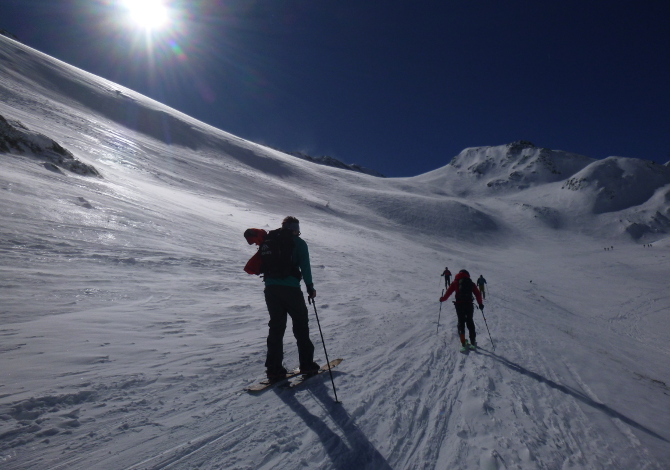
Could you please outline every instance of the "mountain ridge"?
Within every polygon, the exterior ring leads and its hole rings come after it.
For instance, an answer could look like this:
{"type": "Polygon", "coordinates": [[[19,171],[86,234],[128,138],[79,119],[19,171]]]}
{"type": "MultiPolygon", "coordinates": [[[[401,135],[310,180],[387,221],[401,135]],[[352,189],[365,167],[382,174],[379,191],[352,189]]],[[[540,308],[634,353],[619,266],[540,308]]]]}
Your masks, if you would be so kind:
{"type": "MultiPolygon", "coordinates": [[[[72,122],[57,135],[50,135],[51,139],[74,153],[77,159],[95,168],[104,176],[105,168],[99,157],[83,149],[71,129],[77,128],[75,103],[119,125],[119,132],[129,135],[126,139],[90,128],[88,137],[104,144],[104,161],[116,162],[119,145],[127,145],[140,161],[147,152],[133,143],[132,133],[143,134],[168,146],[165,153],[184,170],[210,166],[208,188],[216,187],[216,178],[227,181],[226,171],[235,171],[252,185],[253,177],[277,186],[276,176],[294,179],[299,186],[302,175],[318,172],[316,167],[305,167],[297,162],[320,166],[324,183],[313,186],[313,199],[327,207],[334,181],[346,177],[339,171],[346,170],[350,175],[345,178],[360,188],[347,199],[354,205],[363,205],[383,223],[399,223],[411,230],[413,224],[422,223],[421,231],[435,232],[438,225],[450,236],[487,226],[484,232],[523,225],[524,219],[512,222],[499,219],[495,209],[485,207],[493,197],[512,206],[526,207],[519,214],[554,230],[579,230],[598,236],[623,236],[638,240],[651,240],[670,233],[670,206],[667,201],[668,167],[620,157],[598,160],[574,153],[537,147],[532,142],[520,140],[504,145],[466,148],[441,168],[414,177],[369,179],[369,175],[380,176],[373,170],[363,169],[324,157],[320,160],[301,154],[293,156],[250,142],[191,118],[132,91],[63,63],[19,43],[0,37],[2,62],[8,73],[0,82],[0,90],[8,118],[18,120],[24,116],[15,110],[43,106],[46,114],[61,113],[57,119],[72,122]],[[383,201],[388,187],[405,189],[409,194],[390,205],[383,201]],[[418,201],[425,201],[433,216],[420,218],[410,215],[418,201]],[[429,225],[434,220],[462,220],[463,228],[458,230],[445,229],[454,223],[429,225]],[[40,92],[54,101],[33,100],[40,92]],[[30,71],[30,77],[16,73],[17,69],[30,71]],[[457,205],[452,198],[461,199],[457,205]]],[[[163,176],[178,181],[185,177],[170,171],[163,176]]],[[[164,174],[167,167],[161,163],[150,171],[164,174]]],[[[190,181],[202,178],[194,173],[190,181]]]]}

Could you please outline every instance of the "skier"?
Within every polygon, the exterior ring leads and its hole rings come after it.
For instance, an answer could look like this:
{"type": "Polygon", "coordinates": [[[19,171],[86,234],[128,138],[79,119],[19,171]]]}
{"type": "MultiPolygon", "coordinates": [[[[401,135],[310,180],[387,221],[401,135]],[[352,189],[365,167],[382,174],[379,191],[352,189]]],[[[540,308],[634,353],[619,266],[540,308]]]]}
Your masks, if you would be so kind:
{"type": "Polygon", "coordinates": [[[472,281],[468,271],[463,269],[455,277],[443,297],[440,298],[440,302],[446,301],[452,293],[455,293],[455,301],[454,303],[458,320],[457,328],[462,347],[460,351],[465,351],[469,349],[475,349],[477,344],[475,327],[473,319],[474,309],[472,298],[473,293],[478,302],[479,308],[483,311],[484,307],[479,289],[472,281]],[[469,332],[470,343],[465,338],[465,328],[466,324],[469,332]]]}
{"type": "Polygon", "coordinates": [[[270,317],[267,341],[266,372],[268,379],[273,380],[283,378],[287,372],[283,365],[283,339],[287,323],[287,314],[291,316],[294,334],[297,344],[300,363],[300,372],[304,374],[315,374],[321,367],[313,361],[314,346],[309,337],[308,311],[300,285],[300,279],[304,278],[309,298],[314,299],[316,295],[312,279],[308,248],[307,244],[300,237],[299,219],[289,216],[283,220],[281,229],[268,233],[268,239],[277,238],[282,245],[277,248],[287,247],[291,255],[282,261],[272,260],[272,246],[261,245],[265,288],[264,293],[267,306],[270,317]],[[276,266],[279,264],[289,264],[289,266],[276,266]]]}
{"type": "Polygon", "coordinates": [[[445,277],[445,288],[448,288],[451,283],[451,275],[452,275],[447,266],[441,275],[441,276],[445,277]]]}
{"type": "Polygon", "coordinates": [[[485,299],[486,295],[485,290],[485,286],[487,283],[485,279],[483,277],[481,274],[476,283],[481,293],[483,299],[485,299]]]}

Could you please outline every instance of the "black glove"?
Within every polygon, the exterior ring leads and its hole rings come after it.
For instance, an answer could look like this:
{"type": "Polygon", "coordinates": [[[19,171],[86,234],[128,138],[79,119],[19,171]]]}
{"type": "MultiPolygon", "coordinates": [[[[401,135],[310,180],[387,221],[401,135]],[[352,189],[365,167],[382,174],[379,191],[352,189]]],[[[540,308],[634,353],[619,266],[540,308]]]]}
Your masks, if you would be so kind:
{"type": "Polygon", "coordinates": [[[314,288],[313,284],[308,284],[307,287],[308,296],[311,300],[312,299],[316,297],[316,291],[314,288]]]}
{"type": "Polygon", "coordinates": [[[484,310],[484,306],[483,304],[479,304],[479,308],[482,312],[484,310]]]}

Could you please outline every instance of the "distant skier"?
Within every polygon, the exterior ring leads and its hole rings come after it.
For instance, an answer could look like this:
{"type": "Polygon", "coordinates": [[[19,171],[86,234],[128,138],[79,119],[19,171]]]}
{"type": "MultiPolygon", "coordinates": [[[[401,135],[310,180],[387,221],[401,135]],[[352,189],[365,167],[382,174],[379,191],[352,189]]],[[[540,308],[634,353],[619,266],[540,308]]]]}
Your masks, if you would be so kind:
{"type": "Polygon", "coordinates": [[[476,283],[481,293],[483,299],[486,299],[485,286],[487,283],[486,281],[481,274],[476,283]]]}
{"type": "Polygon", "coordinates": [[[458,320],[457,328],[462,347],[460,351],[465,351],[468,349],[475,349],[477,344],[475,327],[473,319],[474,307],[472,298],[473,294],[478,302],[479,308],[483,311],[484,307],[479,289],[470,278],[469,271],[462,269],[455,277],[443,297],[440,298],[440,302],[446,301],[452,293],[455,293],[455,301],[454,303],[458,320]],[[466,324],[469,332],[470,344],[465,338],[465,328],[466,324]]]}
{"type": "Polygon", "coordinates": [[[445,277],[445,288],[448,288],[451,283],[451,277],[452,275],[447,266],[441,275],[441,276],[445,277]]]}
{"type": "Polygon", "coordinates": [[[268,378],[272,380],[284,377],[287,372],[283,365],[283,339],[287,323],[287,314],[292,317],[293,333],[297,342],[301,373],[312,374],[319,370],[319,365],[313,361],[314,346],[309,337],[308,311],[303,294],[300,288],[300,280],[304,279],[310,300],[317,296],[313,284],[307,243],[299,237],[300,231],[298,218],[289,216],[283,220],[281,229],[270,231],[260,247],[260,256],[262,260],[265,287],[264,294],[270,317],[267,341],[266,372],[268,378]]]}

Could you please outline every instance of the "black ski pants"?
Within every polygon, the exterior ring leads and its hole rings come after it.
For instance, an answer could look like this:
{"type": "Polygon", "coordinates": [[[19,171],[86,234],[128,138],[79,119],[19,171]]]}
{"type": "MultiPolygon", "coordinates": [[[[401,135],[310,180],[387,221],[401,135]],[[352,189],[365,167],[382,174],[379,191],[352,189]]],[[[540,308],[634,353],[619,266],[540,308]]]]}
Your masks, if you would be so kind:
{"type": "Polygon", "coordinates": [[[297,287],[274,285],[265,286],[264,294],[270,317],[269,325],[269,333],[267,339],[267,353],[265,365],[268,370],[272,371],[282,367],[283,359],[283,339],[287,324],[287,315],[291,316],[293,327],[293,333],[296,339],[301,367],[308,367],[313,364],[314,346],[309,337],[308,311],[301,288],[297,287]]]}
{"type": "Polygon", "coordinates": [[[476,335],[475,326],[473,318],[474,312],[474,305],[471,303],[454,303],[458,319],[457,327],[459,335],[465,335],[465,326],[467,326],[469,333],[470,343],[475,344],[476,340],[476,335]]]}

